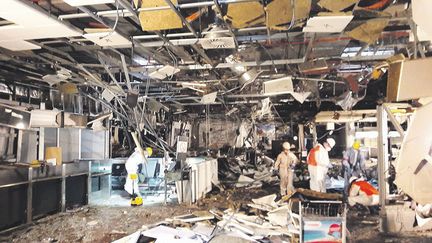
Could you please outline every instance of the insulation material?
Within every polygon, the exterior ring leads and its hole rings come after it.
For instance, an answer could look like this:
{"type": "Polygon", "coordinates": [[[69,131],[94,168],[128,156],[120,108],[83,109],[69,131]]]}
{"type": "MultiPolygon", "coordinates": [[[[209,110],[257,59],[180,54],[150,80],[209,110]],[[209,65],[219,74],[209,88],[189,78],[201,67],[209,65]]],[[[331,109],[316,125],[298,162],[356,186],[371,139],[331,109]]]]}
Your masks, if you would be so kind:
{"type": "Polygon", "coordinates": [[[274,0],[266,6],[267,18],[266,23],[268,28],[285,30],[289,27],[279,27],[282,25],[288,25],[291,21],[295,21],[307,18],[311,9],[311,0],[294,0],[294,7],[291,4],[292,0],[274,0]],[[293,8],[295,12],[293,13],[293,8]],[[293,14],[294,14],[294,20],[293,18],[293,14]]]}
{"type": "Polygon", "coordinates": [[[430,124],[430,114],[432,114],[432,104],[429,104],[416,110],[410,125],[403,141],[400,153],[397,159],[396,170],[396,179],[395,183],[416,202],[422,204],[427,204],[432,203],[432,189],[431,185],[432,181],[432,128],[430,124]]]}
{"type": "Polygon", "coordinates": [[[241,28],[253,26],[261,24],[264,24],[265,20],[265,16],[264,7],[258,2],[246,2],[242,3],[234,3],[228,4],[227,15],[225,16],[226,20],[230,21],[234,28],[241,28]]]}
{"type": "Polygon", "coordinates": [[[339,12],[353,5],[359,1],[360,0],[336,0],[338,1],[332,0],[320,0],[318,3],[318,5],[324,8],[334,12],[339,12]]]}
{"type": "Polygon", "coordinates": [[[290,76],[286,77],[269,81],[267,81],[263,83],[264,87],[264,93],[266,94],[270,94],[287,93],[294,92],[293,87],[292,78],[293,77],[290,76]]]}
{"type": "Polygon", "coordinates": [[[61,165],[62,163],[62,148],[60,147],[46,147],[45,152],[45,160],[53,165],[61,165]]]}
{"type": "Polygon", "coordinates": [[[138,92],[136,92],[132,91],[127,93],[127,97],[126,101],[127,105],[131,108],[135,108],[137,106],[138,100],[138,94],[139,96],[138,92]]]}
{"type": "Polygon", "coordinates": [[[316,16],[311,18],[307,21],[307,25],[303,28],[303,32],[330,33],[339,33],[343,31],[353,18],[355,16],[351,15],[344,15],[342,16],[316,16]]]}
{"type": "Polygon", "coordinates": [[[77,84],[70,83],[67,83],[59,85],[58,90],[59,88],[59,91],[65,94],[78,94],[78,89],[76,85],[77,84]]]}
{"type": "Polygon", "coordinates": [[[202,97],[200,103],[205,104],[211,104],[215,102],[217,97],[217,92],[212,92],[214,93],[207,94],[203,96],[202,97]]]}
{"type": "Polygon", "coordinates": [[[80,6],[93,5],[102,4],[115,3],[115,0],[62,0],[71,6],[80,6]]]}
{"type": "Polygon", "coordinates": [[[397,62],[390,64],[387,88],[387,99],[390,101],[399,101],[415,99],[432,96],[432,84],[430,81],[430,71],[432,67],[432,58],[427,58],[423,59],[408,60],[401,62],[397,62]]]}
{"type": "Polygon", "coordinates": [[[83,35],[83,37],[102,47],[108,46],[113,47],[130,47],[132,44],[128,39],[122,36],[118,33],[114,31],[102,31],[104,32],[88,33],[83,35]]]}
{"type": "MultiPolygon", "coordinates": [[[[183,28],[183,24],[181,19],[179,17],[174,11],[170,9],[165,10],[149,11],[141,11],[139,14],[139,18],[141,25],[143,31],[153,31],[173,29],[179,29],[183,28]]],[[[169,5],[164,0],[141,0],[141,8],[149,8],[167,6],[169,5]]],[[[179,4],[177,0],[170,0],[175,5],[179,4]]]]}
{"type": "Polygon", "coordinates": [[[381,36],[381,34],[386,26],[387,26],[389,22],[389,18],[381,18],[379,19],[371,19],[349,31],[345,32],[347,36],[354,38],[354,39],[362,41],[368,44],[372,44],[376,42],[381,36]]]}
{"type": "Polygon", "coordinates": [[[87,116],[70,113],[64,113],[64,119],[63,124],[64,122],[64,127],[74,127],[86,128],[87,124],[88,117],[87,116]]]}

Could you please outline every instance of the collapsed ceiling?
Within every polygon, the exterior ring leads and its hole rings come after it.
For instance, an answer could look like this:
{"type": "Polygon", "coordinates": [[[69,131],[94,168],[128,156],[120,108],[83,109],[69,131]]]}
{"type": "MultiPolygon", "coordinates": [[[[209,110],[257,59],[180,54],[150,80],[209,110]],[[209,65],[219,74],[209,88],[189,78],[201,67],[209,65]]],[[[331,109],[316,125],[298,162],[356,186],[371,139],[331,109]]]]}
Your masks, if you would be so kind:
{"type": "Polygon", "coordinates": [[[272,105],[281,118],[289,116],[292,111],[310,111],[343,109],[348,110],[354,107],[373,108],[379,100],[385,97],[386,70],[377,69],[375,65],[400,52],[406,56],[429,56],[429,41],[420,37],[411,16],[411,0],[265,0],[261,1],[245,0],[218,0],[210,1],[174,0],[3,0],[0,7],[0,81],[6,85],[0,88],[0,93],[19,95],[38,101],[54,101],[51,91],[78,93],[90,99],[100,101],[115,108],[136,101],[177,114],[202,112],[204,105],[212,105],[212,112],[224,114],[235,108],[242,110],[255,106],[261,107],[264,99],[269,96],[272,105]],[[77,88],[65,89],[65,84],[73,84],[77,88]]]}

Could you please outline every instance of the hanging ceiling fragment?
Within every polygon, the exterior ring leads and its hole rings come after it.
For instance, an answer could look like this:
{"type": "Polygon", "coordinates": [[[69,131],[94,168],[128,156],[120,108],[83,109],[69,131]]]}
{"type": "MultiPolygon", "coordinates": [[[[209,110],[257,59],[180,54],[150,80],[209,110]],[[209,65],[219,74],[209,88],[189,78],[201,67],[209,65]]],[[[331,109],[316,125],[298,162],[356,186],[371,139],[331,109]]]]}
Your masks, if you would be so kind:
{"type": "Polygon", "coordinates": [[[320,0],[318,3],[320,6],[331,11],[335,12],[339,12],[352,6],[358,2],[358,0],[336,0],[338,1],[332,0],[320,0]]]}
{"type": "Polygon", "coordinates": [[[243,3],[232,3],[228,4],[227,14],[224,18],[231,23],[234,28],[242,28],[259,25],[265,23],[265,14],[263,5],[258,2],[245,2],[243,3]]]}
{"type": "Polygon", "coordinates": [[[309,15],[311,8],[311,0],[294,0],[294,6],[292,6],[292,0],[274,0],[266,6],[266,17],[267,15],[266,23],[267,27],[271,29],[280,30],[286,30],[293,26],[297,20],[306,19],[309,15]]]}
{"type": "MultiPolygon", "coordinates": [[[[181,29],[183,26],[182,20],[179,17],[173,10],[169,9],[162,9],[164,10],[140,11],[139,15],[139,19],[141,24],[142,30],[147,31],[153,31],[175,29],[181,29]]],[[[154,8],[158,7],[169,6],[164,0],[145,0],[137,1],[139,0],[134,0],[136,7],[138,4],[138,2],[141,2],[141,8],[154,8]]],[[[170,0],[175,5],[179,4],[177,0],[170,0]]]]}
{"type": "Polygon", "coordinates": [[[347,33],[345,34],[357,40],[363,41],[364,42],[368,44],[373,44],[380,38],[382,33],[384,29],[388,24],[390,19],[388,18],[375,18],[377,19],[372,19],[365,22],[361,24],[353,29],[344,33],[347,33]]]}

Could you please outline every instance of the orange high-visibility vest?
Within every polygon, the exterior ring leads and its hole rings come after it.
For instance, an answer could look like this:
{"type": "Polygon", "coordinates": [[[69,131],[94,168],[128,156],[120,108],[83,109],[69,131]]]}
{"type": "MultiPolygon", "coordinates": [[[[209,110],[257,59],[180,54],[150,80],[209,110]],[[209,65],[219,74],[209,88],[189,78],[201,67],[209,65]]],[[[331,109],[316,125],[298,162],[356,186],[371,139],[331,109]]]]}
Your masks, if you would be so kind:
{"type": "Polygon", "coordinates": [[[316,153],[320,150],[320,146],[318,145],[316,146],[310,150],[310,151],[307,158],[307,162],[308,164],[313,166],[317,166],[316,153]]]}
{"type": "Polygon", "coordinates": [[[380,194],[379,193],[378,190],[377,190],[369,183],[365,181],[357,181],[352,184],[354,184],[360,187],[360,190],[364,192],[367,196],[376,195],[380,194]]]}

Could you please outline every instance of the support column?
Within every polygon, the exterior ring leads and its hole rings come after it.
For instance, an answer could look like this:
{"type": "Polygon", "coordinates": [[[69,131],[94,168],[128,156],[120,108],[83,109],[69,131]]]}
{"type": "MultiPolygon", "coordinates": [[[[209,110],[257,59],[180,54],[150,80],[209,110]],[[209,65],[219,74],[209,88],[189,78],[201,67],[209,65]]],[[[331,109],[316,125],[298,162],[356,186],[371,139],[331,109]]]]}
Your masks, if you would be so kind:
{"type": "Polygon", "coordinates": [[[27,223],[31,223],[32,221],[32,214],[33,216],[32,209],[32,204],[33,198],[32,200],[33,192],[32,194],[33,184],[33,168],[31,167],[29,167],[28,172],[28,176],[27,195],[27,206],[26,208],[27,212],[26,217],[26,221],[27,223]]]}
{"type": "Polygon", "coordinates": [[[387,229],[386,223],[387,217],[385,208],[386,204],[387,193],[389,189],[388,181],[386,181],[389,164],[388,163],[388,131],[387,114],[384,109],[382,105],[377,106],[377,115],[378,137],[377,145],[378,147],[378,174],[379,196],[379,200],[381,208],[380,215],[380,231],[385,231],[386,227],[387,229]]]}

